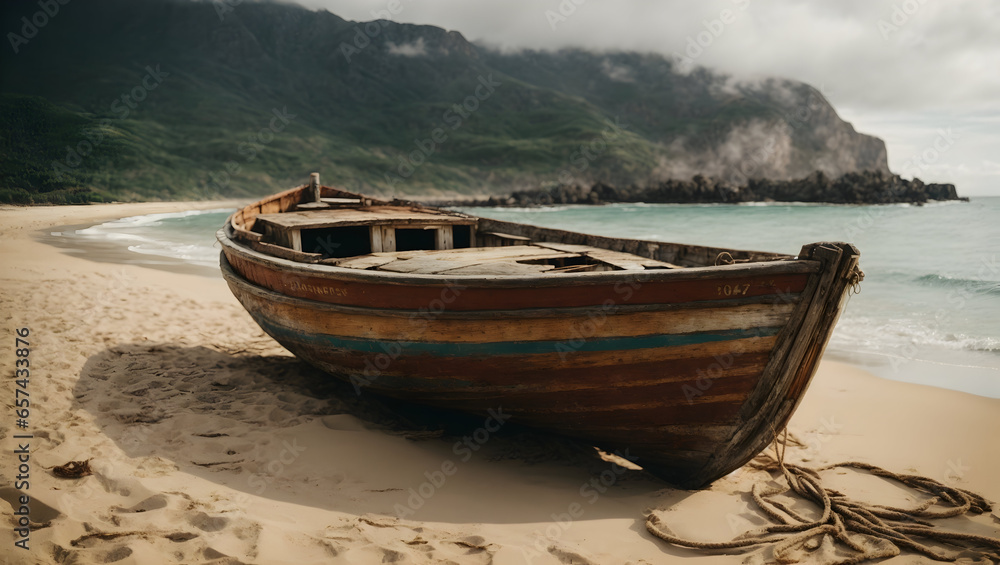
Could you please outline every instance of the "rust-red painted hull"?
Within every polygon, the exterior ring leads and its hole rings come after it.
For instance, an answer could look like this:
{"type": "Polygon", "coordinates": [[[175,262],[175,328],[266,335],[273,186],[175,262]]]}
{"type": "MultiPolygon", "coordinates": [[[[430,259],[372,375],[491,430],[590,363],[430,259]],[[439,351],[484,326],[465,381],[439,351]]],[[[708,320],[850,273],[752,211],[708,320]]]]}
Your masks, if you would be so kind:
{"type": "MultiPolygon", "coordinates": [[[[359,392],[369,390],[415,402],[476,413],[501,408],[519,423],[589,440],[604,448],[628,450],[642,466],[676,484],[699,487],[739,467],[759,449],[725,460],[753,408],[776,395],[791,399],[779,406],[768,425],[780,430],[815,370],[815,346],[802,362],[789,367],[775,359],[775,351],[790,351],[788,343],[798,338],[794,324],[815,299],[815,285],[821,274],[816,262],[787,263],[789,272],[774,271],[750,276],[738,269],[721,269],[718,277],[688,279],[665,272],[649,276],[594,277],[593,284],[578,280],[566,285],[520,281],[437,280],[412,277],[395,281],[376,272],[346,273],[331,268],[319,273],[293,269],[224,238],[223,267],[232,291],[264,330],[297,356],[331,374],[352,382],[359,392]],[[722,296],[718,289],[724,285],[747,287],[737,298],[722,296]],[[517,340],[517,327],[539,328],[517,340]]],[[[770,440],[771,431],[757,432],[756,445],[770,440]]]]}

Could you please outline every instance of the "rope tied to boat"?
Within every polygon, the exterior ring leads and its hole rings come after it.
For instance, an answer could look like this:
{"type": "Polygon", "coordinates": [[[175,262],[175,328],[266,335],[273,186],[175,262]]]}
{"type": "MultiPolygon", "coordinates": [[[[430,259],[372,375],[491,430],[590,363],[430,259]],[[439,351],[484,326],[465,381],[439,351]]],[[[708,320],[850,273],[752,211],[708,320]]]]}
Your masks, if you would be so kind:
{"type": "Polygon", "coordinates": [[[725,251],[719,253],[716,258],[714,264],[715,266],[726,265],[731,265],[736,263],[736,261],[730,253],[725,251]]]}
{"type": "Polygon", "coordinates": [[[865,276],[864,272],[859,268],[856,265],[848,277],[849,291],[850,294],[860,294],[860,283],[864,280],[865,276]]]}
{"type": "MultiPolygon", "coordinates": [[[[916,552],[938,561],[951,562],[973,558],[987,564],[1000,560],[1000,538],[977,535],[940,529],[928,520],[950,518],[968,513],[979,514],[990,512],[991,504],[981,495],[922,476],[898,474],[870,464],[852,461],[815,468],[785,463],[784,456],[789,441],[787,428],[782,439],[776,438],[773,446],[774,454],[761,453],[748,465],[752,468],[769,472],[779,472],[787,485],[770,486],[763,482],[755,483],[750,493],[755,505],[773,524],[742,533],[729,542],[709,542],[685,539],[674,535],[655,512],[647,515],[646,528],[651,534],[671,544],[694,549],[711,550],[739,549],[757,546],[771,546],[774,560],[779,563],[797,563],[803,551],[810,554],[822,548],[830,552],[846,550],[848,555],[831,562],[843,565],[896,556],[904,549],[916,552]],[[839,492],[824,487],[819,472],[835,468],[853,468],[895,481],[913,490],[931,495],[930,499],[911,508],[899,508],[854,500],[839,492]],[[787,494],[810,502],[822,509],[819,519],[810,519],[774,497],[787,494]],[[953,555],[947,555],[917,539],[959,547],[962,551],[953,555]]],[[[812,561],[818,556],[806,555],[812,561]]]]}

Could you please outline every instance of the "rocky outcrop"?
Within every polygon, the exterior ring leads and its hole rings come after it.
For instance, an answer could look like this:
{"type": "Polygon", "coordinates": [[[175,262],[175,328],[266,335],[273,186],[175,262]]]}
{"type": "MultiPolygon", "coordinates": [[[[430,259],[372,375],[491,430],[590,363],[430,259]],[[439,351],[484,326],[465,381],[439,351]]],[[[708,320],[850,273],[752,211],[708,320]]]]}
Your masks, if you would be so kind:
{"type": "Polygon", "coordinates": [[[521,207],[574,204],[596,204],[620,202],[673,203],[803,202],[853,204],[925,203],[929,201],[969,200],[958,196],[954,184],[925,184],[920,179],[906,180],[897,175],[887,175],[880,172],[849,173],[832,179],[822,172],[818,171],[804,178],[788,181],[761,179],[752,179],[742,186],[735,186],[719,179],[696,175],[690,180],[669,180],[647,187],[628,186],[618,187],[600,182],[591,186],[563,185],[548,189],[517,191],[506,197],[491,197],[485,200],[436,202],[435,205],[488,206],[506,206],[521,207]]]}

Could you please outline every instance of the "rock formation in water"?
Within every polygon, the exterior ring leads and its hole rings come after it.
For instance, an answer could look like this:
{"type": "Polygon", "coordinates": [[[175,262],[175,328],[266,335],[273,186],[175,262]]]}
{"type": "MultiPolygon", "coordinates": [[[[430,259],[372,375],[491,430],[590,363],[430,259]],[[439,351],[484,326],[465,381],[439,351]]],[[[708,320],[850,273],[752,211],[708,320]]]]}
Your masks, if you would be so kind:
{"type": "Polygon", "coordinates": [[[958,196],[954,184],[925,184],[920,179],[906,180],[897,175],[887,175],[880,172],[848,173],[833,179],[819,171],[802,178],[788,181],[751,178],[745,185],[736,186],[718,179],[697,175],[688,181],[678,180],[664,181],[648,187],[629,186],[615,186],[605,183],[589,185],[561,185],[554,188],[516,191],[507,197],[494,197],[472,201],[456,201],[435,202],[436,205],[471,206],[509,206],[522,207],[573,204],[595,204],[623,202],[670,203],[805,202],[847,204],[925,203],[929,201],[969,200],[958,196]]]}

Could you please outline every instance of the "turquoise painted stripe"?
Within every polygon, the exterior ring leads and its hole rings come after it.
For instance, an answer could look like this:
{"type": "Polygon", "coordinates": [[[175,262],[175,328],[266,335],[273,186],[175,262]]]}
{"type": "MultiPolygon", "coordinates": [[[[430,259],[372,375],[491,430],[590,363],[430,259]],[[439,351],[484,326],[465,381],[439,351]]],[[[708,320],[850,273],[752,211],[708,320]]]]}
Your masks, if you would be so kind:
{"type": "Polygon", "coordinates": [[[256,320],[270,335],[324,347],[350,350],[366,353],[386,353],[398,347],[407,353],[451,357],[511,355],[528,355],[577,351],[590,352],[660,348],[734,340],[757,337],[768,337],[777,334],[781,327],[723,330],[682,334],[672,334],[625,337],[596,338],[585,340],[537,341],[472,343],[394,341],[347,338],[322,334],[312,335],[289,329],[274,323],[262,317],[255,315],[256,320]]]}

